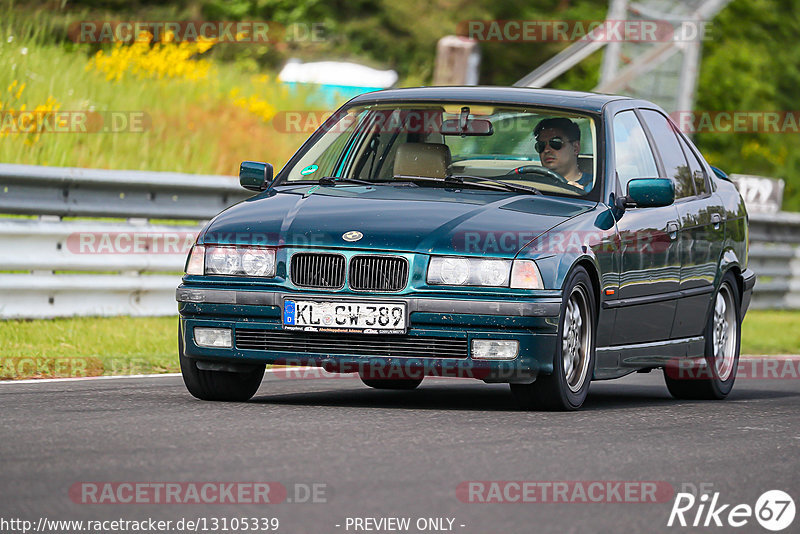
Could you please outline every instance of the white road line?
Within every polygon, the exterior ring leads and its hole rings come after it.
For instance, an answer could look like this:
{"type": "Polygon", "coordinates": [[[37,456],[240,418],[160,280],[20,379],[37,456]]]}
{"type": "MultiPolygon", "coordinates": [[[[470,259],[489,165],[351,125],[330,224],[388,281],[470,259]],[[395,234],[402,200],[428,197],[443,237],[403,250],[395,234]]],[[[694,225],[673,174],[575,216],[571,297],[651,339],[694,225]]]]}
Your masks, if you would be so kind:
{"type": "MultiPolygon", "coordinates": [[[[161,373],[159,374],[118,375],[108,376],[80,377],[62,378],[32,379],[8,380],[0,380],[0,385],[22,384],[65,382],[87,381],[94,380],[132,379],[170,377],[182,377],[181,373],[161,373]]],[[[283,372],[296,369],[306,369],[306,367],[298,367],[284,367],[267,369],[265,373],[273,373],[279,370],[283,372]]]]}
{"type": "Polygon", "coordinates": [[[145,378],[172,377],[180,377],[181,373],[164,373],[162,374],[150,374],[128,375],[99,376],[89,377],[56,378],[40,379],[32,379],[6,380],[0,381],[0,385],[19,384],[46,383],[61,382],[70,382],[94,380],[103,380],[145,378]]]}

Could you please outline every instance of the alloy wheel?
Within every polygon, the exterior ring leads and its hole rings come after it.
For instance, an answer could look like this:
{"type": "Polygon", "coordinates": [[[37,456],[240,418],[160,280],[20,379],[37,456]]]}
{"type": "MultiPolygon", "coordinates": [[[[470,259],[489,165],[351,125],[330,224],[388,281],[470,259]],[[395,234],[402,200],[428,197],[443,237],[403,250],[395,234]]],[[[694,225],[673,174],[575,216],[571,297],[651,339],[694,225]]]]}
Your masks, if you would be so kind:
{"type": "Polygon", "coordinates": [[[724,381],[729,378],[733,369],[736,349],[735,345],[737,324],[733,297],[727,284],[722,284],[715,300],[712,332],[713,338],[712,342],[714,362],[716,373],[720,380],[724,381]]]}
{"type": "Polygon", "coordinates": [[[573,393],[580,390],[586,379],[588,368],[591,334],[591,326],[589,304],[585,289],[580,285],[576,285],[571,293],[567,302],[562,333],[562,354],[564,375],[568,386],[573,393]]]}

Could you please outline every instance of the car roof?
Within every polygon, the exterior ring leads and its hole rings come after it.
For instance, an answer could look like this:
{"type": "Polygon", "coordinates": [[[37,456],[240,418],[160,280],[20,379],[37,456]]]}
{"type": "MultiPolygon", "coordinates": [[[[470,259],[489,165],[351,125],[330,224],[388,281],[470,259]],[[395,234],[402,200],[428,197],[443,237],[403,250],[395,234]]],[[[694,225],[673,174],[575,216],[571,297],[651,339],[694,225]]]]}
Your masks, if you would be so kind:
{"type": "Polygon", "coordinates": [[[378,103],[390,101],[408,101],[427,102],[446,101],[519,104],[549,107],[566,108],[588,112],[599,113],[608,102],[623,100],[634,100],[625,96],[550,89],[492,86],[436,86],[434,87],[420,87],[382,90],[362,94],[352,99],[348,104],[357,104],[378,103]]]}

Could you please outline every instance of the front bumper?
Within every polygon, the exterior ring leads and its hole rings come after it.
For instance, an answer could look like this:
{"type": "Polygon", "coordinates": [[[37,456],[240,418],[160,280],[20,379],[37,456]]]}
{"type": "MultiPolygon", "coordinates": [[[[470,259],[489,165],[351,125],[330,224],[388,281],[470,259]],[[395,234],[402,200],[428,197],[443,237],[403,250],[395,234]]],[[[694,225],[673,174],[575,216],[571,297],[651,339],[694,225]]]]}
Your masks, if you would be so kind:
{"type": "Polygon", "coordinates": [[[405,300],[409,313],[408,333],[397,335],[355,334],[323,334],[312,332],[290,332],[283,329],[281,308],[284,297],[322,297],[330,299],[333,295],[259,290],[239,290],[182,286],[176,292],[181,320],[182,343],[186,357],[225,364],[260,363],[319,366],[333,372],[358,372],[381,375],[394,370],[400,373],[478,378],[488,382],[532,382],[539,373],[552,374],[561,301],[557,292],[535,297],[481,298],[426,297],[391,295],[391,301],[405,300]],[[494,360],[472,359],[472,339],[518,340],[520,352],[514,360],[494,360]],[[198,346],[193,339],[194,327],[231,328],[233,335],[233,346],[228,348],[198,346]],[[253,339],[260,340],[256,349],[253,339]]]}
{"type": "Polygon", "coordinates": [[[754,287],[757,279],[755,272],[748,268],[742,274],[743,289],[741,303],[740,316],[743,320],[750,304],[754,287]]]}

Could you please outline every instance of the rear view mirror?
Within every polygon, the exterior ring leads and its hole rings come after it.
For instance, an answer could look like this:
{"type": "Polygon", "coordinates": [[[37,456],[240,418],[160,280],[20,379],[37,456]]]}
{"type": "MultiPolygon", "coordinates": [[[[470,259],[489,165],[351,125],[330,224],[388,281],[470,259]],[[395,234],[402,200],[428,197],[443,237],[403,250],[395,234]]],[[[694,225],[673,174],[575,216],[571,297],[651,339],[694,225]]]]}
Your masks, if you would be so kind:
{"type": "Polygon", "coordinates": [[[671,205],[675,199],[675,189],[672,180],[660,178],[643,178],[639,179],[634,179],[629,181],[627,195],[625,198],[625,203],[632,203],[639,207],[658,207],[671,205]]]}
{"type": "Polygon", "coordinates": [[[441,133],[445,135],[476,136],[488,136],[493,134],[493,128],[492,124],[489,120],[481,119],[474,119],[463,121],[459,119],[449,119],[442,122],[441,133]]]}
{"type": "Polygon", "coordinates": [[[240,164],[239,177],[240,185],[246,189],[254,191],[262,191],[267,189],[272,181],[273,177],[273,169],[272,165],[268,163],[249,161],[245,161],[240,164]]]}

